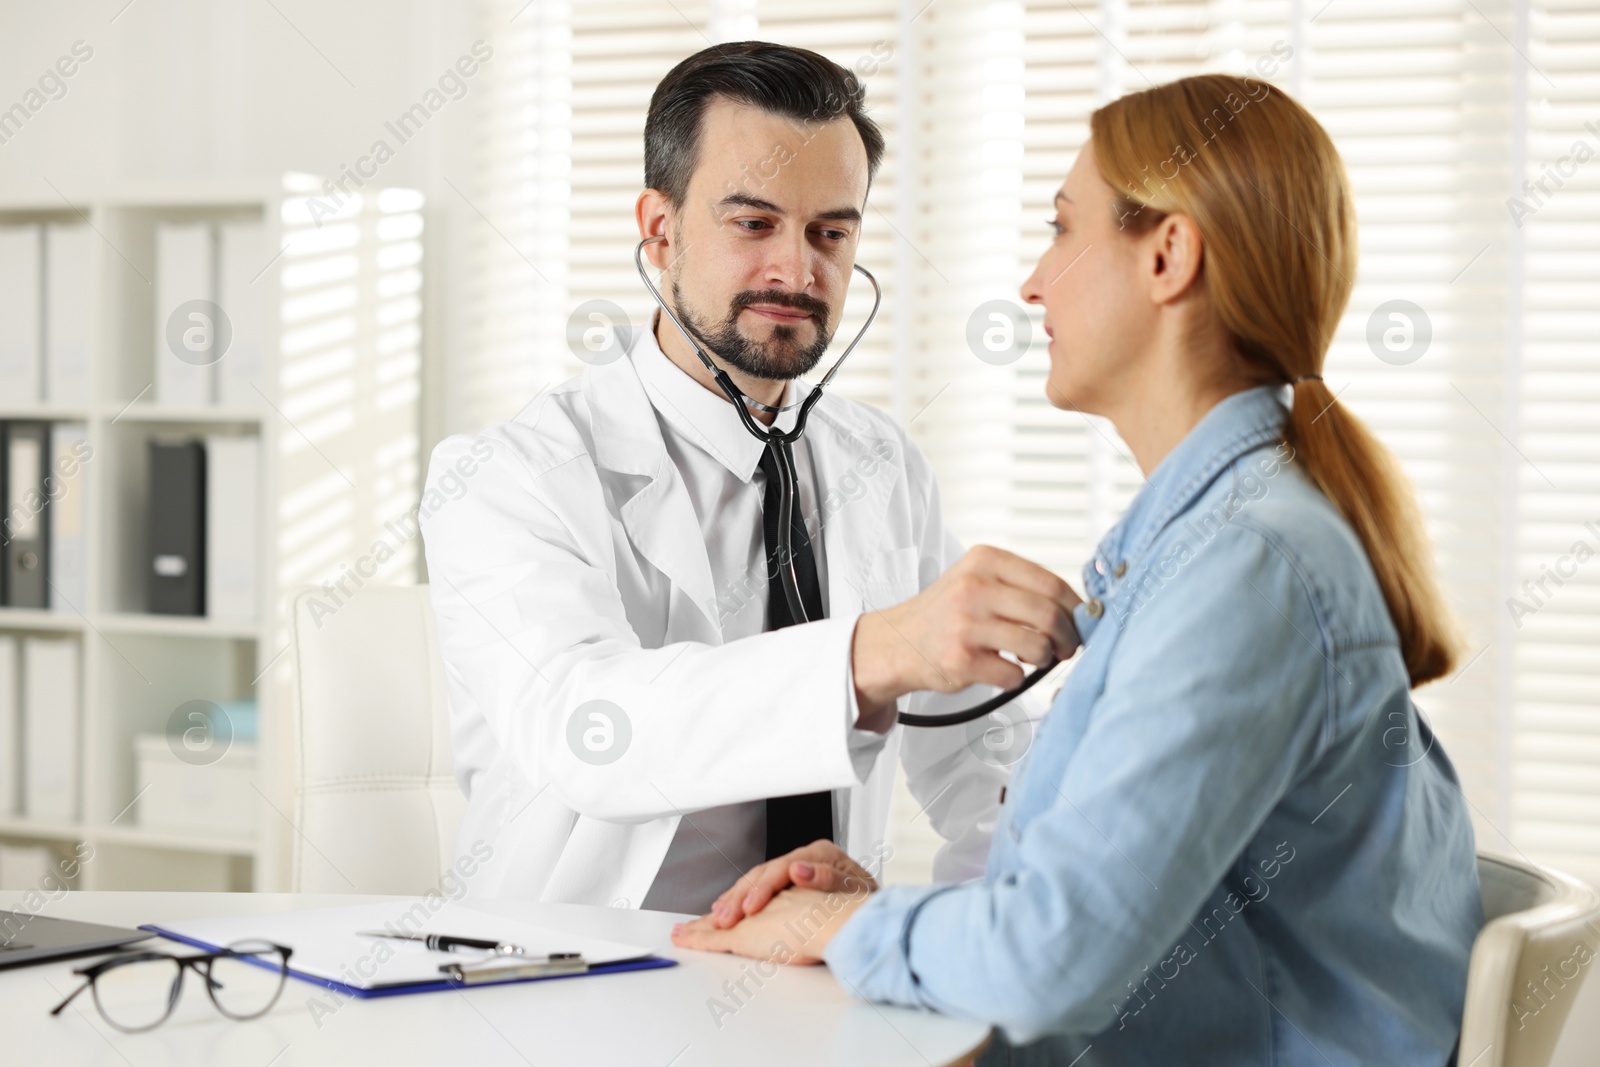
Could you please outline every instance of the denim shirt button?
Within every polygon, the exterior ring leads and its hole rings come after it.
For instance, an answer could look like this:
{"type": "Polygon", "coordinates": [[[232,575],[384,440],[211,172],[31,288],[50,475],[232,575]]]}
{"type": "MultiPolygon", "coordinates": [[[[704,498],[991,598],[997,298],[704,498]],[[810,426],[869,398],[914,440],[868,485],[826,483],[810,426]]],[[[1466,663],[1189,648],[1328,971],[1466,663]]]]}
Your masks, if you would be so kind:
{"type": "Polygon", "coordinates": [[[1103,602],[1097,598],[1093,598],[1086,602],[1085,609],[1090,616],[1097,619],[1102,615],[1104,609],[1103,602]]]}
{"type": "Polygon", "coordinates": [[[1127,570],[1127,565],[1126,561],[1119,561],[1114,568],[1114,576],[1119,579],[1123,577],[1127,570]]]}

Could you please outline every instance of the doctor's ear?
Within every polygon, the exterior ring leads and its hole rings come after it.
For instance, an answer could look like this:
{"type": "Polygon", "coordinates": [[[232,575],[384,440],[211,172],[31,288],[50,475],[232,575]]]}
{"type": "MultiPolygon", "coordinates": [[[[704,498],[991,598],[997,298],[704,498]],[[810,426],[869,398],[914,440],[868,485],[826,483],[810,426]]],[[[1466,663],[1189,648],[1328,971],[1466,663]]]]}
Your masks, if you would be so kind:
{"type": "Polygon", "coordinates": [[[1182,296],[1199,276],[1204,253],[1204,240],[1194,221],[1187,215],[1172,213],[1163,217],[1143,239],[1144,253],[1142,266],[1147,273],[1152,301],[1166,303],[1182,296]]]}
{"type": "Polygon", "coordinates": [[[640,195],[636,203],[636,216],[640,240],[652,236],[665,236],[667,240],[657,240],[645,245],[643,255],[646,261],[658,270],[664,270],[680,253],[675,247],[680,232],[670,203],[661,191],[647,188],[640,195]]]}

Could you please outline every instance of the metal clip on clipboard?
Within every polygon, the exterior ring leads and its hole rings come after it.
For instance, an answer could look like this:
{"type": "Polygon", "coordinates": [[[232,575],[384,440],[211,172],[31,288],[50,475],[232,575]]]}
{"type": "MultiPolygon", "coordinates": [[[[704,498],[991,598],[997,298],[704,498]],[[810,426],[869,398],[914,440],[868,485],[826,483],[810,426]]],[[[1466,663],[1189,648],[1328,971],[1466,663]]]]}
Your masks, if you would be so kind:
{"type": "Polygon", "coordinates": [[[589,970],[589,965],[580,952],[568,953],[554,953],[546,957],[521,957],[505,954],[493,956],[477,961],[441,965],[439,971],[453,981],[468,985],[522,978],[555,976],[582,973],[589,970]]]}

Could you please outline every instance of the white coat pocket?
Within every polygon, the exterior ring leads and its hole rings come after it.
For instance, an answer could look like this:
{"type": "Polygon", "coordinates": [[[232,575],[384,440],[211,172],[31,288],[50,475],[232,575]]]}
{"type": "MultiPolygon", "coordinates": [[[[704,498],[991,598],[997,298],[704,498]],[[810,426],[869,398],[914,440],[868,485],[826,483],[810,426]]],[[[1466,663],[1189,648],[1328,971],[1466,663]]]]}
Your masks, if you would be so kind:
{"type": "Polygon", "coordinates": [[[867,576],[862,585],[865,611],[880,610],[902,602],[915,595],[921,588],[919,573],[920,551],[914,546],[879,550],[873,554],[867,576]]]}

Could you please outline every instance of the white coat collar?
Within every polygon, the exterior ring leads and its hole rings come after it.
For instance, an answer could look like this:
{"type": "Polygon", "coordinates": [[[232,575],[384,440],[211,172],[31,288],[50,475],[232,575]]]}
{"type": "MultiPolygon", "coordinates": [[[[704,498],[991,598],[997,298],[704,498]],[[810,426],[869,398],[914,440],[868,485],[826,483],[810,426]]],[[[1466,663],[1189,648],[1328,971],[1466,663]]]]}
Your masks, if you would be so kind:
{"type": "MultiPolygon", "coordinates": [[[[661,317],[658,309],[650,329],[645,330],[628,353],[654,407],[673,428],[723,464],[743,482],[751,482],[766,447],[746,430],[733,406],[720,391],[712,392],[671,361],[661,349],[654,331],[661,317]]],[[[773,425],[782,432],[792,429],[799,412],[797,407],[779,413],[773,425]]],[[[808,395],[809,385],[801,392],[791,380],[787,385],[779,405],[792,404],[797,396],[808,395]]]]}
{"type": "MultiPolygon", "coordinates": [[[[619,506],[622,521],[634,546],[694,602],[720,637],[719,613],[708,555],[697,535],[698,524],[688,492],[670,458],[635,358],[667,360],[649,327],[630,338],[625,355],[606,364],[589,366],[582,374],[581,389],[591,418],[595,466],[606,470],[646,478],[619,506]]],[[[885,527],[884,518],[905,463],[899,436],[887,437],[862,407],[828,393],[811,411],[806,430],[816,474],[828,578],[831,617],[858,615],[865,599],[861,587],[885,527]],[[892,451],[887,461],[880,450],[885,442],[892,451]]],[[[748,440],[752,471],[763,446],[736,424],[733,431],[748,440]]],[[[727,415],[727,404],[684,375],[685,379],[727,415]]],[[[779,418],[792,420],[798,409],[779,418]]]]}

